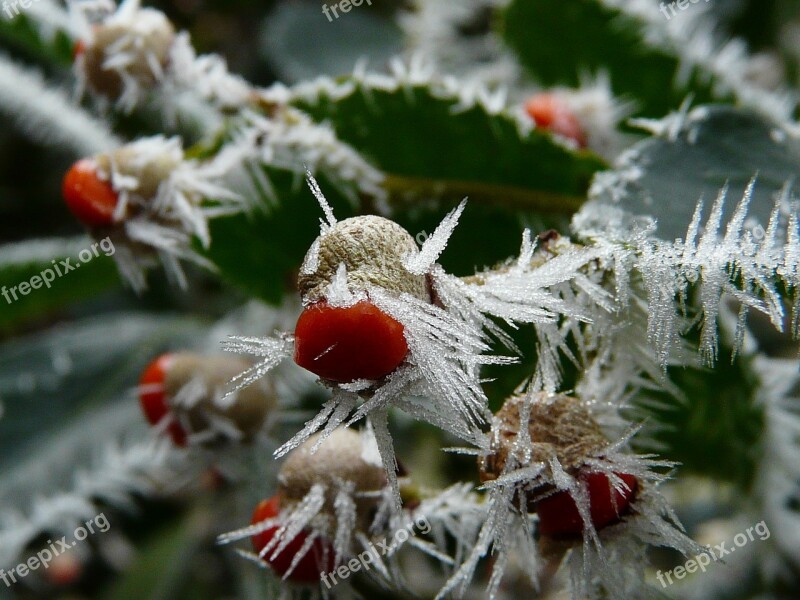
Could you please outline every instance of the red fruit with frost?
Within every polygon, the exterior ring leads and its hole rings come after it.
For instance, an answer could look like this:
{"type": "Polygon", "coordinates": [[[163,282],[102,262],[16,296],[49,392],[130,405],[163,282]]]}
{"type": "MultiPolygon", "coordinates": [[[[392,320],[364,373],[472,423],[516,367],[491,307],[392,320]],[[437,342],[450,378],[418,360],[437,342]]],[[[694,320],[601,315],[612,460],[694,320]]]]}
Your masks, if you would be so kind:
{"type": "Polygon", "coordinates": [[[577,117],[563,100],[552,94],[544,93],[535,95],[526,102],[525,107],[526,112],[534,121],[538,127],[552,132],[575,141],[580,148],[585,148],[587,144],[586,135],[577,117]]]}
{"type": "Polygon", "coordinates": [[[403,325],[365,299],[349,307],[334,307],[323,301],[311,305],[304,310],[297,322],[295,333],[295,360],[297,364],[324,379],[342,383],[351,382],[359,379],[376,380],[388,375],[400,365],[408,354],[408,346],[405,338],[403,325]]]}
{"type": "MultiPolygon", "coordinates": [[[[333,546],[326,539],[318,537],[313,541],[310,549],[302,557],[286,579],[295,583],[310,584],[317,583],[322,575],[331,572],[335,567],[335,558],[333,546]]],[[[283,578],[289,570],[296,555],[307,542],[309,535],[306,531],[302,531],[276,556],[272,556],[281,542],[276,542],[262,558],[276,574],[283,578]]],[[[281,498],[279,494],[260,502],[254,512],[251,523],[256,524],[266,520],[275,518],[279,515],[281,498]]],[[[280,524],[276,524],[263,531],[252,536],[253,549],[256,553],[260,553],[273,539],[280,528],[280,524]]]]}
{"type": "Polygon", "coordinates": [[[158,425],[164,418],[169,419],[166,431],[177,446],[185,446],[187,442],[187,434],[170,410],[167,399],[165,383],[169,366],[173,359],[173,354],[164,354],[150,363],[143,373],[140,380],[140,403],[147,421],[152,425],[158,425]]]}
{"type": "Polygon", "coordinates": [[[110,226],[113,222],[113,217],[118,201],[118,196],[109,181],[100,178],[98,174],[98,165],[94,159],[82,159],[75,163],[69,170],[63,179],[62,188],[63,197],[70,211],[84,224],[90,227],[110,226]]]}
{"type": "MultiPolygon", "coordinates": [[[[603,473],[589,473],[578,477],[586,484],[589,493],[591,519],[595,529],[599,530],[618,521],[627,511],[635,495],[638,484],[637,480],[632,474],[616,473],[628,489],[620,490],[612,487],[608,476],[603,473]]],[[[553,537],[580,535],[583,530],[583,522],[575,502],[568,492],[562,491],[537,502],[536,509],[539,519],[539,530],[541,534],[553,537]]]]}

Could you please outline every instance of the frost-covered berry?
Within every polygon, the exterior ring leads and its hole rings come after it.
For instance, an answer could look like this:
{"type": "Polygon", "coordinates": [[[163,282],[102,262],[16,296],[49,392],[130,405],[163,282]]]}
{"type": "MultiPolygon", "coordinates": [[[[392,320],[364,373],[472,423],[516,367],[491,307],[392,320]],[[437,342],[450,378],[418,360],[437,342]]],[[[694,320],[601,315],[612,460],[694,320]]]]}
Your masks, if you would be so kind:
{"type": "Polygon", "coordinates": [[[378,457],[373,460],[365,450],[363,435],[353,429],[341,428],[336,430],[315,449],[321,434],[314,435],[288,455],[278,474],[279,491],[288,504],[300,502],[317,483],[325,488],[325,511],[334,515],[336,493],[343,485],[352,486],[352,491],[357,497],[355,501],[359,520],[365,528],[369,526],[368,520],[372,518],[371,511],[378,503],[378,497],[369,494],[379,492],[387,485],[387,476],[378,457]]]}
{"type": "Polygon", "coordinates": [[[525,111],[535,123],[537,127],[550,131],[556,134],[574,141],[579,148],[585,148],[587,144],[586,134],[577,116],[563,99],[553,93],[541,93],[533,96],[525,104],[525,111]]]}
{"type": "Polygon", "coordinates": [[[400,365],[408,354],[408,346],[405,339],[403,326],[366,299],[349,306],[337,307],[321,301],[307,307],[298,320],[295,331],[295,363],[326,380],[345,383],[361,379],[376,380],[388,375],[400,365]]]}
{"type": "Polygon", "coordinates": [[[376,216],[360,216],[338,222],[321,234],[307,254],[298,282],[305,309],[298,321],[295,333],[296,346],[295,357],[297,364],[330,381],[345,383],[361,379],[378,380],[393,372],[406,358],[408,350],[402,325],[370,301],[370,290],[380,289],[396,296],[405,293],[427,302],[432,301],[426,276],[409,272],[403,258],[417,253],[418,249],[413,237],[401,226],[385,218],[376,216]]]}
{"type": "MultiPolygon", "coordinates": [[[[269,546],[262,558],[278,576],[293,582],[303,584],[313,584],[319,582],[320,574],[331,572],[335,567],[335,554],[331,543],[323,537],[318,537],[311,542],[311,548],[303,555],[292,570],[292,563],[307,542],[310,533],[304,530],[300,532],[275,556],[275,552],[282,541],[273,541],[282,524],[276,523],[263,531],[252,536],[253,548],[257,554],[269,546]]],[[[280,516],[281,496],[277,494],[260,502],[253,513],[252,525],[280,516]]]]}
{"type": "MultiPolygon", "coordinates": [[[[627,511],[637,489],[638,481],[632,474],[614,473],[625,485],[615,488],[605,473],[592,472],[579,474],[578,478],[585,487],[589,497],[591,521],[595,529],[599,530],[618,521],[627,511]]],[[[559,492],[536,502],[536,511],[539,517],[539,534],[556,537],[580,535],[584,529],[584,524],[575,501],[568,492],[559,492]]]]}
{"type": "MultiPolygon", "coordinates": [[[[143,142],[127,145],[110,152],[79,160],[70,168],[63,180],[62,191],[66,204],[73,214],[85,225],[91,228],[106,227],[119,223],[153,209],[153,205],[160,187],[181,164],[183,156],[182,152],[162,143],[160,138],[152,141],[150,151],[144,151],[143,142]],[[124,196],[124,210],[120,211],[118,205],[124,196]],[[157,146],[161,146],[161,151],[152,151],[157,146]]],[[[167,214],[163,220],[167,221],[167,214]]]]}
{"type": "Polygon", "coordinates": [[[150,363],[142,373],[139,384],[140,388],[139,397],[141,406],[146,419],[152,425],[160,425],[164,419],[168,419],[166,429],[175,444],[179,446],[185,446],[187,442],[187,434],[170,409],[165,388],[168,367],[173,359],[173,354],[165,354],[150,363]]]}
{"type": "Polygon", "coordinates": [[[141,9],[131,14],[116,14],[104,22],[93,26],[90,35],[76,46],[76,63],[80,75],[91,91],[112,101],[118,100],[126,92],[139,91],[152,87],[161,77],[168,64],[171,50],[176,34],[174,27],[162,12],[151,9],[141,9]]]}
{"type": "Polygon", "coordinates": [[[140,383],[140,402],[148,422],[161,425],[163,419],[168,419],[166,430],[177,445],[185,445],[190,434],[202,444],[218,442],[222,439],[232,439],[248,442],[260,431],[275,401],[272,389],[263,379],[237,391],[231,397],[225,398],[225,388],[230,380],[248,366],[247,362],[234,357],[208,357],[186,352],[161,355],[144,370],[140,383]]]}
{"type": "MultiPolygon", "coordinates": [[[[531,464],[551,465],[551,460],[556,460],[560,468],[576,480],[578,487],[583,488],[588,496],[589,511],[594,528],[598,530],[617,521],[625,513],[637,490],[638,482],[634,475],[618,472],[613,473],[620,480],[613,482],[606,473],[593,471],[588,464],[610,444],[596,421],[579,399],[570,396],[541,394],[532,398],[517,395],[509,398],[495,416],[491,440],[491,451],[480,459],[479,468],[482,481],[496,480],[511,469],[527,466],[531,464]],[[524,448],[520,448],[519,435],[523,427],[522,418],[526,411],[529,442],[526,455],[524,448]]],[[[524,492],[528,510],[539,515],[541,534],[555,537],[578,535],[584,530],[584,524],[573,496],[569,491],[556,489],[554,475],[550,475],[528,485],[524,492]]]]}
{"type": "Polygon", "coordinates": [[[79,221],[89,227],[100,227],[112,225],[115,210],[118,202],[118,195],[113,188],[108,178],[103,176],[95,159],[83,159],[76,162],[69,170],[63,179],[62,188],[63,197],[67,206],[79,221]]]}

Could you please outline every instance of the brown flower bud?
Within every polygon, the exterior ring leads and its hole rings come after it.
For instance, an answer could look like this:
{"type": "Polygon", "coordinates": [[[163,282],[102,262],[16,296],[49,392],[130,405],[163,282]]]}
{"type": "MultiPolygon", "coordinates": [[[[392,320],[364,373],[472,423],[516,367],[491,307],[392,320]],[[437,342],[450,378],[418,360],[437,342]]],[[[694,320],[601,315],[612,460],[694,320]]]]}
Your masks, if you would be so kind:
{"type": "MultiPolygon", "coordinates": [[[[347,281],[351,290],[355,292],[363,290],[370,286],[376,286],[397,294],[405,292],[425,301],[431,301],[426,276],[410,274],[403,265],[402,260],[406,254],[419,252],[416,242],[409,232],[393,221],[377,216],[370,215],[351,218],[337,223],[330,231],[320,236],[318,248],[318,265],[313,273],[300,272],[298,287],[304,302],[309,303],[324,299],[328,286],[334,277],[341,263],[347,268],[347,281]]],[[[308,255],[304,264],[314,263],[308,255]]]]}
{"type": "MultiPolygon", "coordinates": [[[[333,516],[335,495],[342,482],[352,482],[356,494],[360,492],[378,492],[387,485],[386,474],[381,464],[367,460],[364,455],[364,441],[361,434],[352,429],[340,428],[332,433],[319,447],[315,453],[310,452],[322,434],[316,434],[290,453],[283,464],[278,475],[279,492],[288,503],[299,502],[311,489],[314,484],[323,484],[326,489],[326,512],[333,516]]],[[[375,496],[365,498],[356,498],[358,520],[362,529],[368,528],[379,499],[375,496]]]]}
{"type": "MultiPolygon", "coordinates": [[[[592,456],[608,445],[608,441],[587,409],[578,399],[565,395],[549,395],[541,392],[533,398],[530,404],[531,410],[527,425],[532,447],[530,463],[547,462],[553,457],[557,458],[565,470],[574,471],[581,467],[588,456],[592,456]]],[[[522,425],[520,412],[525,401],[524,396],[511,396],[495,415],[490,453],[479,458],[479,473],[482,482],[491,481],[501,476],[512,452],[522,425]]]]}

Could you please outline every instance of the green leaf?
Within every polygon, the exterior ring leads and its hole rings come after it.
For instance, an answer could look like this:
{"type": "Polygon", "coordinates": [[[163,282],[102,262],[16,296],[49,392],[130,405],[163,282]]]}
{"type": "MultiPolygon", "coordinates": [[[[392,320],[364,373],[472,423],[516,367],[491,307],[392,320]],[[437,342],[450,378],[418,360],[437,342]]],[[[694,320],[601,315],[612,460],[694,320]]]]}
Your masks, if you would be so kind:
{"type": "Polygon", "coordinates": [[[757,175],[757,182],[749,210],[749,227],[766,226],[776,198],[787,183],[793,181],[800,172],[800,138],[787,127],[747,110],[718,105],[695,108],[684,118],[677,115],[650,125],[656,131],[654,136],[639,143],[626,153],[624,164],[616,170],[598,176],[591,195],[593,200],[610,205],[616,205],[637,215],[651,215],[657,219],[657,235],[668,240],[684,237],[698,201],[702,198],[709,206],[725,183],[730,186],[723,223],[728,220],[751,179],[757,175]]]}
{"type": "MultiPolygon", "coordinates": [[[[322,85],[314,93],[297,93],[292,103],[308,113],[315,121],[330,123],[338,138],[386,174],[383,184],[394,217],[422,243],[435,229],[445,212],[466,195],[472,200],[441,262],[454,273],[471,274],[478,268],[500,261],[517,252],[522,226],[531,223],[538,228],[561,223],[582,204],[591,176],[606,165],[590,152],[570,150],[542,132],[527,130],[514,116],[501,110],[490,111],[479,101],[459,110],[459,96],[432,85],[395,86],[373,85],[368,80],[344,79],[338,84],[322,85]],[[331,89],[333,85],[349,91],[346,95],[331,89]]],[[[215,220],[211,225],[213,244],[207,256],[219,267],[223,277],[251,294],[273,303],[279,302],[284,291],[293,287],[293,280],[306,252],[319,233],[318,223],[322,213],[299,173],[270,166],[262,166],[278,198],[278,206],[272,206],[265,192],[261,194],[262,211],[215,220]]],[[[361,212],[375,212],[374,200],[357,188],[358,182],[328,167],[318,173],[320,185],[340,220],[361,212]],[[354,208],[353,197],[360,200],[360,207],[354,208]]]]}
{"type": "Polygon", "coordinates": [[[764,409],[757,397],[759,383],[749,366],[749,358],[738,357],[734,363],[730,346],[721,344],[718,364],[712,369],[695,368],[669,368],[668,377],[686,396],[682,402],[667,394],[645,393],[634,401],[634,420],[645,418],[645,429],[639,437],[655,444],[661,457],[681,463],[681,470],[735,484],[745,490],[752,484],[756,475],[765,423],[764,409]]]}
{"type": "Polygon", "coordinates": [[[0,333],[7,332],[30,320],[44,317],[77,301],[93,297],[99,293],[119,286],[119,281],[113,261],[97,246],[97,257],[92,251],[93,241],[85,236],[66,239],[62,238],[26,241],[0,247],[0,333]],[[62,262],[68,260],[73,269],[68,271],[62,262]],[[90,259],[83,263],[80,257],[86,258],[91,255],[90,259]],[[44,283],[44,277],[52,280],[44,283]],[[33,289],[32,284],[37,284],[37,289],[33,289]]]}
{"type": "MultiPolygon", "coordinates": [[[[270,180],[280,199],[278,206],[264,206],[252,213],[216,219],[209,224],[213,242],[207,255],[219,268],[223,278],[239,287],[249,294],[271,303],[278,304],[286,291],[292,289],[297,272],[310,245],[319,234],[319,222],[322,212],[316,200],[298,173],[264,166],[264,173],[270,180]]],[[[319,175],[319,182],[338,218],[343,219],[353,215],[352,205],[327,176],[319,175]]]]}
{"type": "Polygon", "coordinates": [[[51,488],[72,481],[76,464],[91,461],[94,452],[106,436],[110,442],[133,427],[120,407],[129,406],[135,423],[145,426],[134,399],[125,392],[135,386],[143,369],[153,357],[170,348],[191,347],[208,324],[193,319],[136,312],[117,312],[112,314],[89,317],[23,337],[18,336],[0,345],[0,399],[4,413],[0,423],[0,484],[0,500],[5,500],[5,494],[22,495],[24,487],[37,486],[40,472],[44,481],[41,485],[51,488]],[[86,437],[89,424],[96,424],[96,435],[86,437]],[[10,486],[6,477],[16,477],[20,480],[10,486]]]}
{"type": "Polygon", "coordinates": [[[64,67],[68,67],[72,62],[75,42],[66,31],[59,29],[51,33],[44,33],[33,19],[22,10],[11,19],[6,18],[8,14],[3,14],[0,18],[0,39],[27,53],[33,58],[44,63],[49,63],[64,67]]]}
{"type": "Polygon", "coordinates": [[[296,95],[293,103],[317,120],[330,123],[338,136],[387,174],[385,186],[392,200],[402,204],[409,199],[437,197],[455,200],[468,196],[474,201],[537,213],[571,214],[581,205],[591,175],[605,165],[600,158],[587,151],[572,151],[554,141],[549,134],[528,128],[506,109],[489,106],[492,102],[460,96],[454,85],[435,81],[414,84],[368,76],[347,78],[304,89],[296,95]]]}
{"type": "Polygon", "coordinates": [[[696,19],[703,19],[699,7],[691,6],[698,14],[682,14],[672,18],[686,19],[686,28],[693,33],[683,36],[667,24],[667,19],[659,13],[655,2],[650,7],[634,0],[627,3],[605,0],[571,0],[567,3],[548,0],[513,0],[499,15],[502,36],[534,78],[546,86],[564,85],[578,88],[585,73],[608,73],[615,96],[637,101],[637,115],[660,116],[678,107],[690,92],[697,102],[743,100],[750,102],[769,95],[764,92],[756,92],[739,77],[742,65],[729,58],[737,53],[731,46],[724,55],[720,49],[710,52],[701,50],[700,38],[709,35],[709,48],[713,48],[709,34],[701,30],[695,31],[696,19]]]}

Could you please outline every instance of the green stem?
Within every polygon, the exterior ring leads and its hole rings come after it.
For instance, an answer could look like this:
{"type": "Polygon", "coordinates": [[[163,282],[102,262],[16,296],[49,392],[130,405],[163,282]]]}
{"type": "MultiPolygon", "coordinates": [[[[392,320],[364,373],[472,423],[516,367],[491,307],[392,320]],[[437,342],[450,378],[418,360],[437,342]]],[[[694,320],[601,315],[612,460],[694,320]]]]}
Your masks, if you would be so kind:
{"type": "Polygon", "coordinates": [[[452,198],[457,201],[465,197],[471,200],[495,206],[554,214],[573,214],[583,205],[585,198],[577,196],[571,196],[543,190],[535,190],[482,182],[387,175],[382,186],[389,192],[392,199],[399,203],[407,203],[410,196],[426,196],[452,198]]]}

